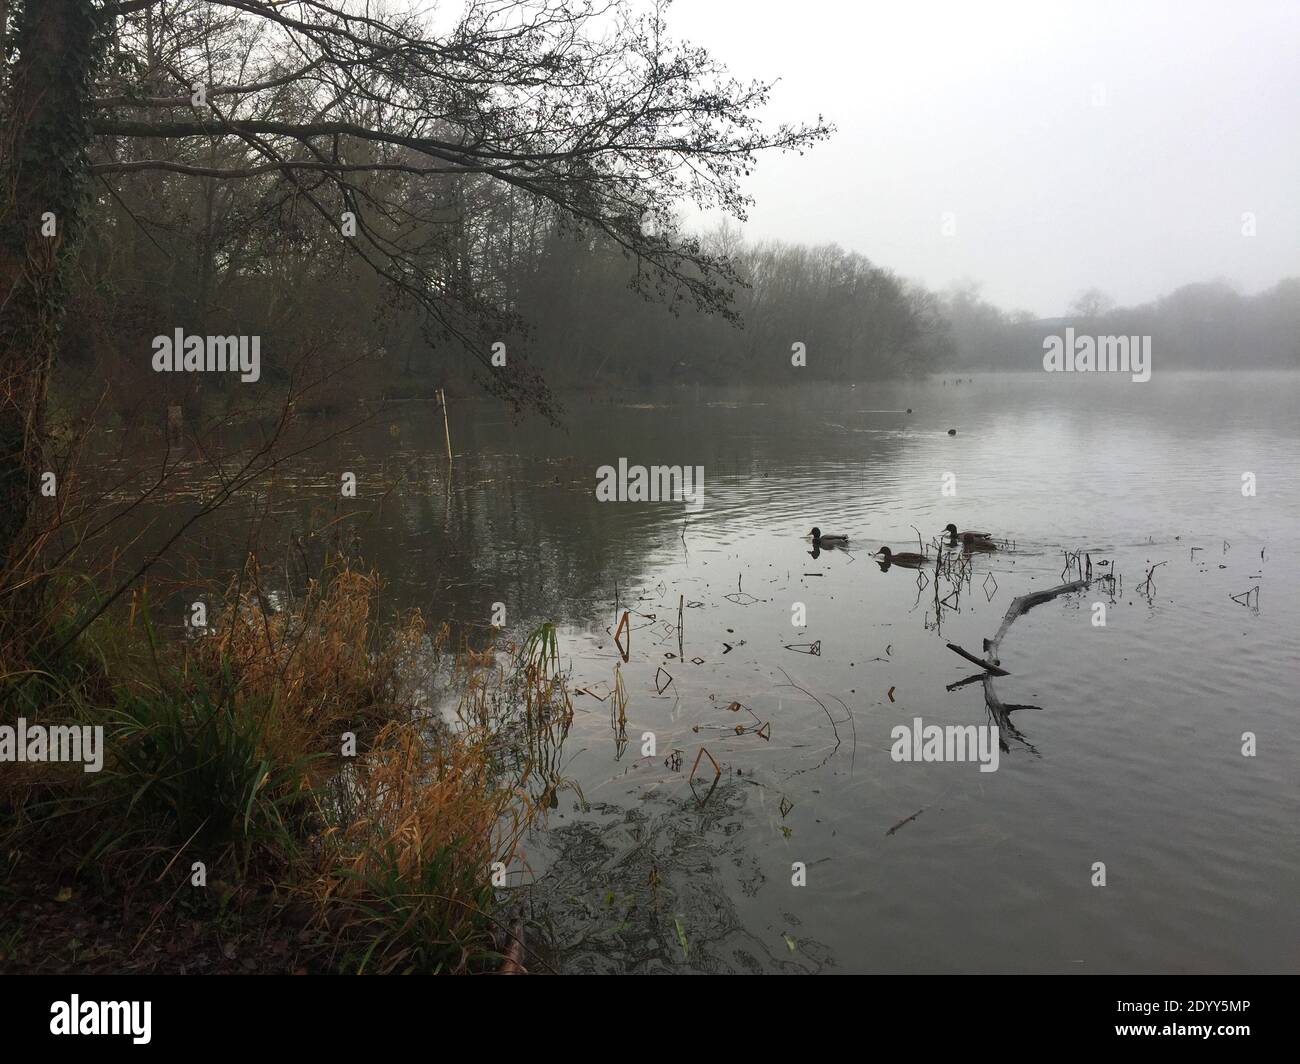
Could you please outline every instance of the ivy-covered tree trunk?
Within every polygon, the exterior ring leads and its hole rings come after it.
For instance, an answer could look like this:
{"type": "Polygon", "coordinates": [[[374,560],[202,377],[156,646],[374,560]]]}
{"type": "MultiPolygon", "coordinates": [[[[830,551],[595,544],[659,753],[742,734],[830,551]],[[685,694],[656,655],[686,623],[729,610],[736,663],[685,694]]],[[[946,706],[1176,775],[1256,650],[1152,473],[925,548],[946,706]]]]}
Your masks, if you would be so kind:
{"type": "Polygon", "coordinates": [[[14,0],[9,12],[15,57],[0,111],[0,573],[6,578],[0,589],[0,622],[21,623],[20,600],[30,601],[30,587],[19,570],[40,523],[33,520],[44,464],[44,406],[64,303],[64,268],[80,220],[86,175],[86,151],[90,140],[89,97],[97,34],[97,12],[91,0],[14,0]]]}

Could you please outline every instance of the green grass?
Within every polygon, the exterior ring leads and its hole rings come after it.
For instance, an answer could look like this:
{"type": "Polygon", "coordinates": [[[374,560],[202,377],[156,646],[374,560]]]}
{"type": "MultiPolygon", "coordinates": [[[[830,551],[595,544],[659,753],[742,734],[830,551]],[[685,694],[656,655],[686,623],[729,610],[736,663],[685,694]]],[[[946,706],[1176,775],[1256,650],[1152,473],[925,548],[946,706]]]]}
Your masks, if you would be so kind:
{"type": "Polygon", "coordinates": [[[147,838],[153,843],[189,844],[196,853],[228,855],[243,869],[258,852],[277,854],[287,859],[296,853],[310,809],[310,792],[299,786],[311,757],[302,757],[288,764],[277,764],[263,752],[271,699],[215,699],[205,690],[188,695],[169,693],[128,695],[113,713],[118,720],[108,741],[114,755],[92,787],[93,798],[107,816],[131,826],[125,834],[115,828],[102,833],[86,855],[92,859],[147,838]]]}

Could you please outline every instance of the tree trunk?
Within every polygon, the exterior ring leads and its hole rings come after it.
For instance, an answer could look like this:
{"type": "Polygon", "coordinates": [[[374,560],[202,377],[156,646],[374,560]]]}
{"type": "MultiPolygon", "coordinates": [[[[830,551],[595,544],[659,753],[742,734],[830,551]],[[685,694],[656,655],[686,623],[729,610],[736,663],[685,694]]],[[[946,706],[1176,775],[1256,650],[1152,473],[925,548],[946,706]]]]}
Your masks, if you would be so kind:
{"type": "Polygon", "coordinates": [[[18,56],[0,113],[0,606],[0,625],[22,625],[20,598],[31,606],[31,586],[23,579],[37,531],[32,518],[44,461],[44,406],[63,308],[65,264],[80,221],[86,174],[85,153],[90,140],[87,103],[95,57],[96,13],[89,0],[43,0],[23,4],[18,12],[12,44],[18,56]],[[27,590],[13,594],[19,584],[27,590]]]}

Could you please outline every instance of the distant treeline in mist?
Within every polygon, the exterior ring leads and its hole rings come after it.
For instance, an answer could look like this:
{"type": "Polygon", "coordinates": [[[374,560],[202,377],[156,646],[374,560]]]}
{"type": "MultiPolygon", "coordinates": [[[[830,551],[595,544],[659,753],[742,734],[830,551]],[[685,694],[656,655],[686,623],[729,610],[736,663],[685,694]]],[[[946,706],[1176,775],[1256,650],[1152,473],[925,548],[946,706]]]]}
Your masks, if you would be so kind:
{"type": "MultiPolygon", "coordinates": [[[[323,407],[361,398],[426,395],[439,386],[469,392],[485,371],[464,346],[505,343],[506,373],[532,366],[551,388],[632,390],[654,384],[788,381],[794,344],[807,353],[800,379],[838,381],[980,369],[1040,370],[1044,336],[1069,326],[1094,334],[1151,335],[1159,368],[1300,367],[1300,280],[1289,279],[1258,295],[1243,296],[1224,283],[1188,285],[1150,304],[1114,308],[1098,290],[1082,294],[1066,316],[1045,320],[992,306],[971,283],[937,294],[838,246],[746,242],[725,225],[698,239],[700,254],[731,259],[735,278],[723,289],[731,297],[706,313],[659,280],[607,235],[585,231],[543,201],[475,174],[447,175],[434,187],[392,170],[370,177],[371,225],[353,238],[340,238],[340,220],[320,210],[307,186],[289,192],[273,173],[226,181],[150,168],[94,184],[58,362],[63,385],[108,383],[125,403],[199,402],[201,396],[238,394],[239,381],[192,374],[160,377],[150,369],[151,339],[180,327],[190,334],[260,335],[263,380],[284,384],[335,372],[334,384],[314,391],[323,407]],[[427,311],[399,291],[403,285],[429,285],[447,307],[451,330],[428,327],[427,311]],[[391,238],[403,250],[379,272],[365,261],[367,249],[391,238]],[[394,219],[389,234],[375,228],[385,216],[394,219]]],[[[167,145],[165,162],[180,169],[219,166],[214,147],[196,138],[167,145]]],[[[115,142],[101,139],[96,150],[110,154],[115,142]]]]}
{"type": "Polygon", "coordinates": [[[943,313],[951,328],[957,367],[984,370],[1041,370],[1045,338],[1072,326],[1077,334],[1151,337],[1154,364],[1162,369],[1300,369],[1300,278],[1289,278],[1256,295],[1243,295],[1224,281],[1185,285],[1152,302],[1126,307],[1115,307],[1104,293],[1093,288],[1078,296],[1064,316],[1041,320],[1026,312],[1007,312],[979,298],[976,284],[957,285],[942,301],[943,313]]]}
{"type": "MultiPolygon", "coordinates": [[[[418,213],[439,223],[421,244],[420,273],[439,277],[459,313],[463,339],[427,328],[421,312],[347,248],[334,222],[268,181],[206,182],[156,172],[116,174],[112,193],[102,186],[92,205],[62,344],[63,379],[114,381],[124,396],[194,401],[201,377],[162,381],[150,370],[150,339],[179,327],[192,334],[260,334],[264,377],[274,383],[359,359],[370,367],[326,394],[341,402],[359,389],[365,397],[424,395],[437,386],[470,390],[474,363],[461,344],[505,342],[507,365],[530,363],[552,388],[632,389],[654,384],[788,381],[794,344],[804,344],[807,380],[856,380],[959,370],[1040,370],[1044,336],[1069,326],[1089,334],[1151,335],[1159,368],[1300,367],[1300,279],[1249,297],[1220,282],[1185,286],[1150,304],[1112,308],[1100,292],[1085,293],[1066,316],[1042,320],[984,302],[970,283],[943,293],[932,292],[837,246],[743,242],[726,226],[700,239],[705,251],[730,257],[736,276],[726,313],[706,314],[664,292],[638,290],[638,263],[609,239],[577,231],[539,203],[471,176],[446,179],[438,204],[422,203],[418,213]]],[[[418,193],[399,178],[382,191],[388,197],[418,193]]],[[[237,390],[238,382],[202,380],[203,389],[237,390]]]]}

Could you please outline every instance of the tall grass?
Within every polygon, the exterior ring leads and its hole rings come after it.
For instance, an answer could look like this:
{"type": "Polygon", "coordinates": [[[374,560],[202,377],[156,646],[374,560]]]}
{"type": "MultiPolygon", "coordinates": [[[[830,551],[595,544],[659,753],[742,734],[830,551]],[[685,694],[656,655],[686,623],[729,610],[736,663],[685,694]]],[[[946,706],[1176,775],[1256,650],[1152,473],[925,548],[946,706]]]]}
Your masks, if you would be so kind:
{"type": "Polygon", "coordinates": [[[327,837],[330,867],[321,884],[320,895],[339,916],[350,967],[357,971],[459,970],[492,955],[493,865],[509,863],[531,816],[528,802],[494,770],[481,736],[463,734],[433,740],[428,730],[412,724],[392,724],[382,732],[369,756],[338,782],[347,790],[347,815],[327,837]]]}
{"type": "Polygon", "coordinates": [[[43,677],[42,713],[107,727],[105,767],[97,777],[74,772],[46,780],[40,802],[5,801],[28,809],[37,827],[53,828],[99,876],[187,875],[194,859],[229,881],[273,886],[276,896],[293,898],[321,934],[321,963],[346,971],[458,972],[492,963],[498,894],[492,883],[493,864],[509,866],[541,805],[527,787],[537,772],[550,805],[558,775],[557,751],[538,736],[572,717],[552,628],[524,658],[481,651],[454,657],[459,709],[450,716],[430,705],[430,670],[442,660],[445,628],[430,636],[417,612],[386,626],[377,620],[378,579],[339,562],[291,609],[270,610],[254,566],[226,591],[211,628],[185,639],[162,640],[149,622],[148,604],[134,603],[126,617],[88,629],[77,647],[77,667],[43,677]]]}
{"type": "Polygon", "coordinates": [[[199,853],[230,856],[242,870],[259,851],[285,858],[294,855],[310,809],[304,784],[309,764],[320,754],[281,759],[273,754],[266,741],[266,724],[276,718],[275,696],[216,700],[206,689],[187,695],[150,693],[125,695],[115,714],[118,718],[109,743],[115,753],[105,772],[92,786],[92,804],[110,823],[85,855],[88,860],[138,845],[181,840],[199,853]]]}

